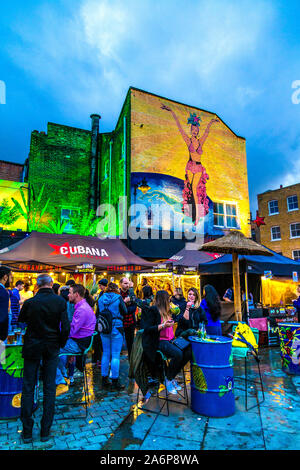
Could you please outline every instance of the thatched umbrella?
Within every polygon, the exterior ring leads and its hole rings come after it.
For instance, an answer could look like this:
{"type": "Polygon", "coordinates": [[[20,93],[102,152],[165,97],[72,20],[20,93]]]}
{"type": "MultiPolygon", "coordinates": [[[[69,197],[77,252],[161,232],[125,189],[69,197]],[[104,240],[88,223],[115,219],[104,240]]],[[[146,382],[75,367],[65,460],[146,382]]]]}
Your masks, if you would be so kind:
{"type": "Polygon", "coordinates": [[[228,234],[220,238],[204,244],[198,249],[202,251],[227,254],[228,253],[232,254],[232,264],[234,296],[235,315],[237,320],[241,322],[241,299],[240,286],[239,263],[238,255],[257,255],[272,256],[272,254],[269,250],[250,239],[245,237],[240,231],[234,230],[228,234]]]}

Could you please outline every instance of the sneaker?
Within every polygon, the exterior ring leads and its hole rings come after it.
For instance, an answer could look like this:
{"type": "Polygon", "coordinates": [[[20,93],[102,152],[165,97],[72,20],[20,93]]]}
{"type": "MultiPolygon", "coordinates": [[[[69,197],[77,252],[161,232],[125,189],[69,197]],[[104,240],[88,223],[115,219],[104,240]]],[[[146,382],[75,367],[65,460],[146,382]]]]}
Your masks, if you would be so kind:
{"type": "Polygon", "coordinates": [[[168,393],[175,395],[177,394],[177,391],[174,386],[172,382],[173,381],[170,381],[166,379],[166,386],[168,393]]]}
{"type": "Polygon", "coordinates": [[[172,383],[176,391],[178,391],[182,390],[182,387],[174,380],[173,379],[172,383]]]}
{"type": "Polygon", "coordinates": [[[121,384],[120,379],[119,381],[119,377],[118,379],[112,379],[112,383],[111,390],[114,391],[120,391],[124,389],[125,387],[125,385],[121,384]]]}
{"type": "Polygon", "coordinates": [[[68,392],[69,388],[69,386],[65,384],[59,384],[58,386],[57,384],[56,391],[56,396],[59,396],[67,392],[68,392]]]}

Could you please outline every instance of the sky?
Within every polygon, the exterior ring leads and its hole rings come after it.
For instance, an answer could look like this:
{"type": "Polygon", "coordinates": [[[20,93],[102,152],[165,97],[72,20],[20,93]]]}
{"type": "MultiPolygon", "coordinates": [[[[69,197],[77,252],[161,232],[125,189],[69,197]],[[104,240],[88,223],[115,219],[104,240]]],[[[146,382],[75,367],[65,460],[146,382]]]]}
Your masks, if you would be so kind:
{"type": "Polygon", "coordinates": [[[113,130],[129,87],[134,87],[216,113],[237,134],[246,138],[250,206],[254,219],[257,206],[257,193],[300,182],[300,2],[296,0],[104,0],[16,0],[12,2],[1,2],[0,31],[0,160],[23,163],[29,154],[31,130],[46,131],[48,121],[86,129],[90,128],[90,113],[99,113],[102,118],[100,124],[102,133],[113,130]]]}

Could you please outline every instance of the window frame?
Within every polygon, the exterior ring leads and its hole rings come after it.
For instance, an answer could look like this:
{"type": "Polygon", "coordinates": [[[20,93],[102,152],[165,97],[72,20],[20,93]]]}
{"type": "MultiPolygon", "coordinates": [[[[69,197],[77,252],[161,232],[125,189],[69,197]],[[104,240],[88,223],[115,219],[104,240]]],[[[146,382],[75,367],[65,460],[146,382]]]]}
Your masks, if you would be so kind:
{"type": "Polygon", "coordinates": [[[279,208],[278,199],[274,199],[269,201],[268,202],[268,215],[270,216],[274,215],[278,215],[279,213],[279,208]],[[270,205],[273,201],[274,202],[276,201],[277,203],[277,212],[275,212],[271,213],[270,210],[270,205]]]}
{"type": "Polygon", "coordinates": [[[296,250],[292,250],[292,255],[294,260],[296,261],[300,261],[300,249],[296,250]],[[299,253],[299,258],[295,259],[294,253],[297,252],[299,253]]]}
{"type": "Polygon", "coordinates": [[[300,238],[300,222],[294,222],[290,223],[290,239],[293,239],[300,238]],[[292,225],[296,225],[298,224],[299,226],[299,235],[295,236],[292,236],[292,225]]]}
{"type": "Polygon", "coordinates": [[[280,241],[281,239],[281,230],[279,225],[275,225],[277,226],[272,226],[271,229],[271,241],[280,241]],[[273,228],[279,228],[280,238],[273,238],[273,228]]]}
{"type": "Polygon", "coordinates": [[[214,219],[216,215],[217,216],[223,217],[224,224],[222,225],[218,225],[214,223],[213,222],[213,227],[219,228],[234,229],[232,230],[239,229],[239,224],[238,207],[237,203],[225,202],[226,201],[222,202],[213,202],[213,217],[214,219]],[[236,226],[234,227],[227,225],[227,217],[231,217],[235,219],[236,221],[236,226]],[[215,212],[214,209],[215,204],[222,205],[223,207],[223,213],[215,212]],[[235,215],[229,214],[227,214],[227,210],[226,206],[231,206],[235,208],[235,215]]]}
{"type": "Polygon", "coordinates": [[[299,210],[299,205],[298,198],[297,194],[293,194],[295,195],[287,196],[287,208],[288,212],[292,212],[298,210],[299,210]],[[297,203],[298,207],[293,209],[290,209],[289,206],[289,198],[293,198],[296,197],[297,199],[297,203]]]}

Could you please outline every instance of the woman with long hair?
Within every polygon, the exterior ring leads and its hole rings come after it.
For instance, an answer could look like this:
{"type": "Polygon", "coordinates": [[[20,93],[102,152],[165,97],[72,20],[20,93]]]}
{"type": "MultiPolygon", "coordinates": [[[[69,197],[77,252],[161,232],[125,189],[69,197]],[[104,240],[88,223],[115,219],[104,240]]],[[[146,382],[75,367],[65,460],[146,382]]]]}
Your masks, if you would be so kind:
{"type": "Polygon", "coordinates": [[[200,296],[198,290],[195,288],[189,288],[187,302],[185,311],[183,315],[179,320],[178,325],[176,332],[176,336],[181,336],[183,332],[189,330],[189,329],[198,330],[200,323],[207,324],[207,319],[205,313],[203,309],[200,305],[200,296]]]}
{"type": "Polygon", "coordinates": [[[103,310],[108,309],[112,315],[112,331],[108,334],[101,333],[101,336],[103,351],[101,363],[102,387],[106,388],[110,387],[114,390],[120,390],[124,389],[124,385],[121,384],[119,378],[120,358],[123,342],[124,329],[123,326],[123,316],[128,312],[119,290],[117,284],[110,282],[105,290],[103,295],[98,299],[99,315],[103,310]],[[109,365],[111,368],[112,383],[109,379],[109,365]]]}
{"type": "Polygon", "coordinates": [[[202,136],[199,139],[200,123],[202,119],[193,112],[188,119],[187,124],[191,125],[190,131],[191,133],[191,137],[189,137],[183,128],[176,114],[170,107],[163,104],[161,108],[171,113],[174,119],[180,133],[187,147],[189,154],[189,159],[186,165],[185,172],[185,180],[183,194],[183,212],[187,215],[191,217],[195,225],[197,225],[201,217],[205,217],[209,210],[209,200],[206,193],[206,181],[210,178],[201,162],[204,144],[209,134],[210,129],[213,124],[220,122],[219,119],[211,119],[206,128],[202,136]],[[189,209],[191,205],[192,210],[189,209]]]}
{"type": "Polygon", "coordinates": [[[158,349],[170,360],[166,370],[166,386],[169,393],[176,394],[181,388],[174,380],[179,371],[183,368],[190,358],[190,352],[188,347],[184,352],[172,343],[174,336],[173,327],[174,323],[170,309],[170,294],[166,291],[162,290],[157,292],[154,300],[154,304],[149,309],[146,314],[142,313],[141,324],[141,328],[143,332],[142,342],[144,354],[151,372],[154,377],[156,376],[157,365],[156,361],[158,349]]]}
{"type": "Polygon", "coordinates": [[[221,309],[221,305],[219,296],[216,290],[213,286],[209,285],[204,285],[204,298],[201,302],[201,306],[205,312],[208,322],[206,326],[206,331],[208,335],[214,335],[218,336],[222,335],[221,322],[220,324],[221,309]]]}

